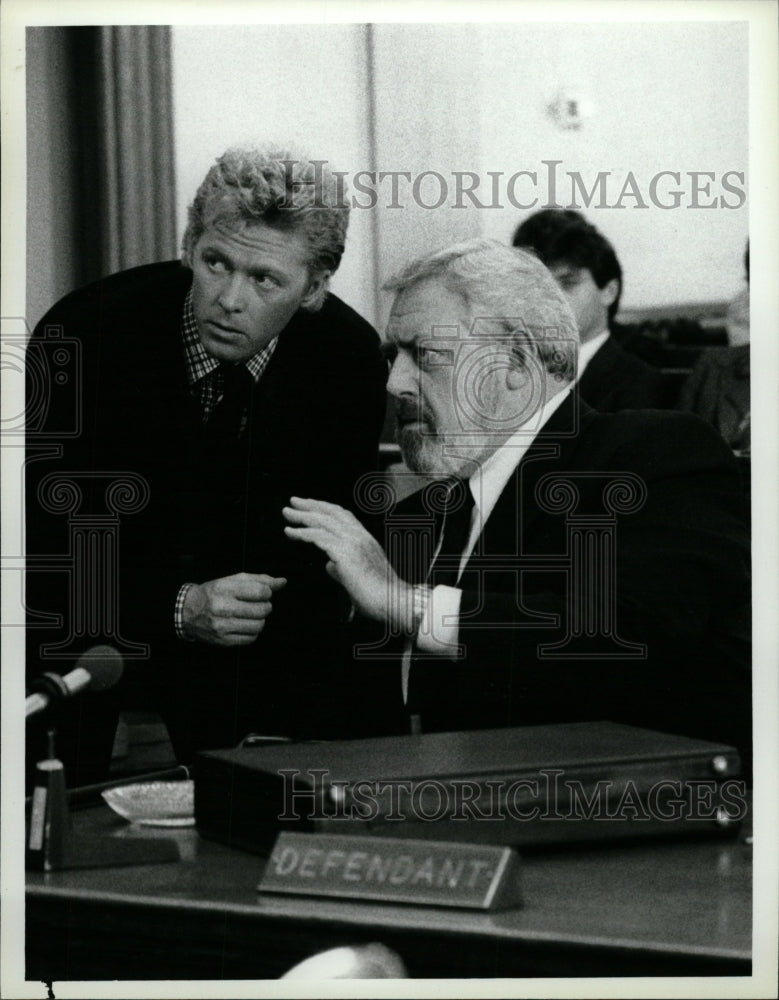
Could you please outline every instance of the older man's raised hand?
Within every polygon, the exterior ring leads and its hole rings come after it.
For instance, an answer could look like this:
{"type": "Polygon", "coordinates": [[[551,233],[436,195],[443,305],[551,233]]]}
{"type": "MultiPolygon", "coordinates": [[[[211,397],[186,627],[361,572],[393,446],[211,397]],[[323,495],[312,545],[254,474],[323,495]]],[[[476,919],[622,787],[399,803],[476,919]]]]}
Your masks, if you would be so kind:
{"type": "Polygon", "coordinates": [[[289,506],[283,508],[283,514],[289,525],[283,530],[292,539],[313,543],[328,556],[327,571],[348,593],[356,610],[365,617],[389,623],[392,627],[401,631],[411,631],[413,618],[412,613],[411,586],[397,576],[387,559],[380,545],[351,512],[335,504],[317,500],[292,497],[289,506]]]}

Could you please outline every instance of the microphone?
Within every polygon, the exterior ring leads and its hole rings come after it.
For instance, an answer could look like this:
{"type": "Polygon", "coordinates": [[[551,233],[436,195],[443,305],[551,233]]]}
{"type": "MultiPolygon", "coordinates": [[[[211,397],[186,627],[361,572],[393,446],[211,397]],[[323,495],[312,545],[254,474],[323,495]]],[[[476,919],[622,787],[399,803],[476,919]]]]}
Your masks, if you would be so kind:
{"type": "Polygon", "coordinates": [[[113,687],[121,678],[124,667],[123,658],[116,648],[106,645],[97,645],[86,650],[79,658],[74,669],[63,676],[53,672],[44,672],[31,685],[31,692],[26,699],[26,718],[46,710],[52,704],[71,697],[88,688],[92,691],[101,691],[113,687]]]}

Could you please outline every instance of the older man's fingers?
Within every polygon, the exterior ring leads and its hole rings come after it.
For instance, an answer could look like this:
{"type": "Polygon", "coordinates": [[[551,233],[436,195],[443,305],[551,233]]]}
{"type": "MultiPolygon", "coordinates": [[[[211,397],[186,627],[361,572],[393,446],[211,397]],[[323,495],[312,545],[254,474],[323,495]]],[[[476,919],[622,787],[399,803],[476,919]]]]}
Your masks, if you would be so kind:
{"type": "Polygon", "coordinates": [[[284,530],[286,535],[292,539],[314,544],[328,556],[330,560],[337,561],[343,558],[348,549],[345,545],[342,538],[322,528],[315,527],[310,528],[286,526],[284,530]]]}
{"type": "Polygon", "coordinates": [[[353,527],[350,523],[334,516],[328,512],[314,511],[297,511],[286,506],[283,511],[285,517],[292,527],[303,529],[317,530],[329,536],[333,539],[347,539],[351,537],[356,537],[353,527]]]}
{"type": "Polygon", "coordinates": [[[295,525],[308,526],[328,524],[332,524],[334,519],[332,514],[315,509],[298,510],[290,506],[286,506],[282,508],[282,512],[287,521],[295,525]]]}
{"type": "Polygon", "coordinates": [[[292,506],[302,510],[317,510],[334,512],[339,511],[343,511],[344,508],[330,502],[309,498],[304,498],[292,496],[289,501],[292,506]]]}
{"type": "Polygon", "coordinates": [[[294,525],[304,527],[319,527],[339,537],[357,539],[366,533],[365,529],[351,512],[335,506],[316,501],[317,507],[309,509],[298,509],[290,507],[283,507],[282,512],[287,521],[294,525]]]}
{"type": "Polygon", "coordinates": [[[335,520],[344,523],[357,522],[352,512],[336,504],[324,501],[307,498],[293,497],[290,498],[290,506],[299,511],[323,514],[331,517],[335,520]]]}
{"type": "Polygon", "coordinates": [[[335,541],[334,536],[324,528],[319,526],[305,527],[306,526],[296,527],[288,525],[284,529],[285,534],[292,539],[313,543],[325,551],[328,551],[333,545],[335,541]]]}

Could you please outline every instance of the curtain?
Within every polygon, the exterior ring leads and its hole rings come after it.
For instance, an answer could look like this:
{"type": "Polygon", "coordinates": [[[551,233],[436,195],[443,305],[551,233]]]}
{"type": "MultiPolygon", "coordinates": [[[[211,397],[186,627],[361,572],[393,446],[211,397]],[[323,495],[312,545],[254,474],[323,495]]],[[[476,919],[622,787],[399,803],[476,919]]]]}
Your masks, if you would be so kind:
{"type": "Polygon", "coordinates": [[[92,280],[118,270],[177,256],[175,206],[170,29],[165,26],[106,26],[69,29],[70,52],[76,88],[74,163],[78,179],[78,230],[76,237],[82,281],[92,280]]]}

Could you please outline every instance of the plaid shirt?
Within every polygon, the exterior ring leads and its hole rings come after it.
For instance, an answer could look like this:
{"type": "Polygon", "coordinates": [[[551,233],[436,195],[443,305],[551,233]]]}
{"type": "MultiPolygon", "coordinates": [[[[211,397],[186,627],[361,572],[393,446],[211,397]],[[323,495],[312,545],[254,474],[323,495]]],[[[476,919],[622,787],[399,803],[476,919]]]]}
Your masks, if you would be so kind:
{"type": "MultiPolygon", "coordinates": [[[[187,378],[191,393],[199,401],[203,423],[207,423],[214,409],[221,400],[224,391],[223,378],[220,369],[220,362],[205,351],[199,337],[192,307],[192,293],[191,288],[185,300],[182,321],[182,339],[184,350],[187,378]]],[[[274,352],[278,338],[274,338],[267,346],[249,359],[245,364],[255,383],[258,383],[274,352]]],[[[176,635],[181,639],[185,638],[183,631],[183,605],[192,583],[184,583],[178,592],[174,608],[174,627],[176,635]]]]}
{"type": "MultiPolygon", "coordinates": [[[[182,335],[188,384],[193,395],[199,401],[203,423],[206,423],[223,396],[223,379],[219,368],[220,362],[206,352],[201,343],[194,316],[192,305],[192,290],[190,289],[185,300],[182,321],[182,335]]],[[[274,338],[268,345],[249,359],[245,364],[255,383],[258,383],[274,352],[278,338],[274,338]]]]}

